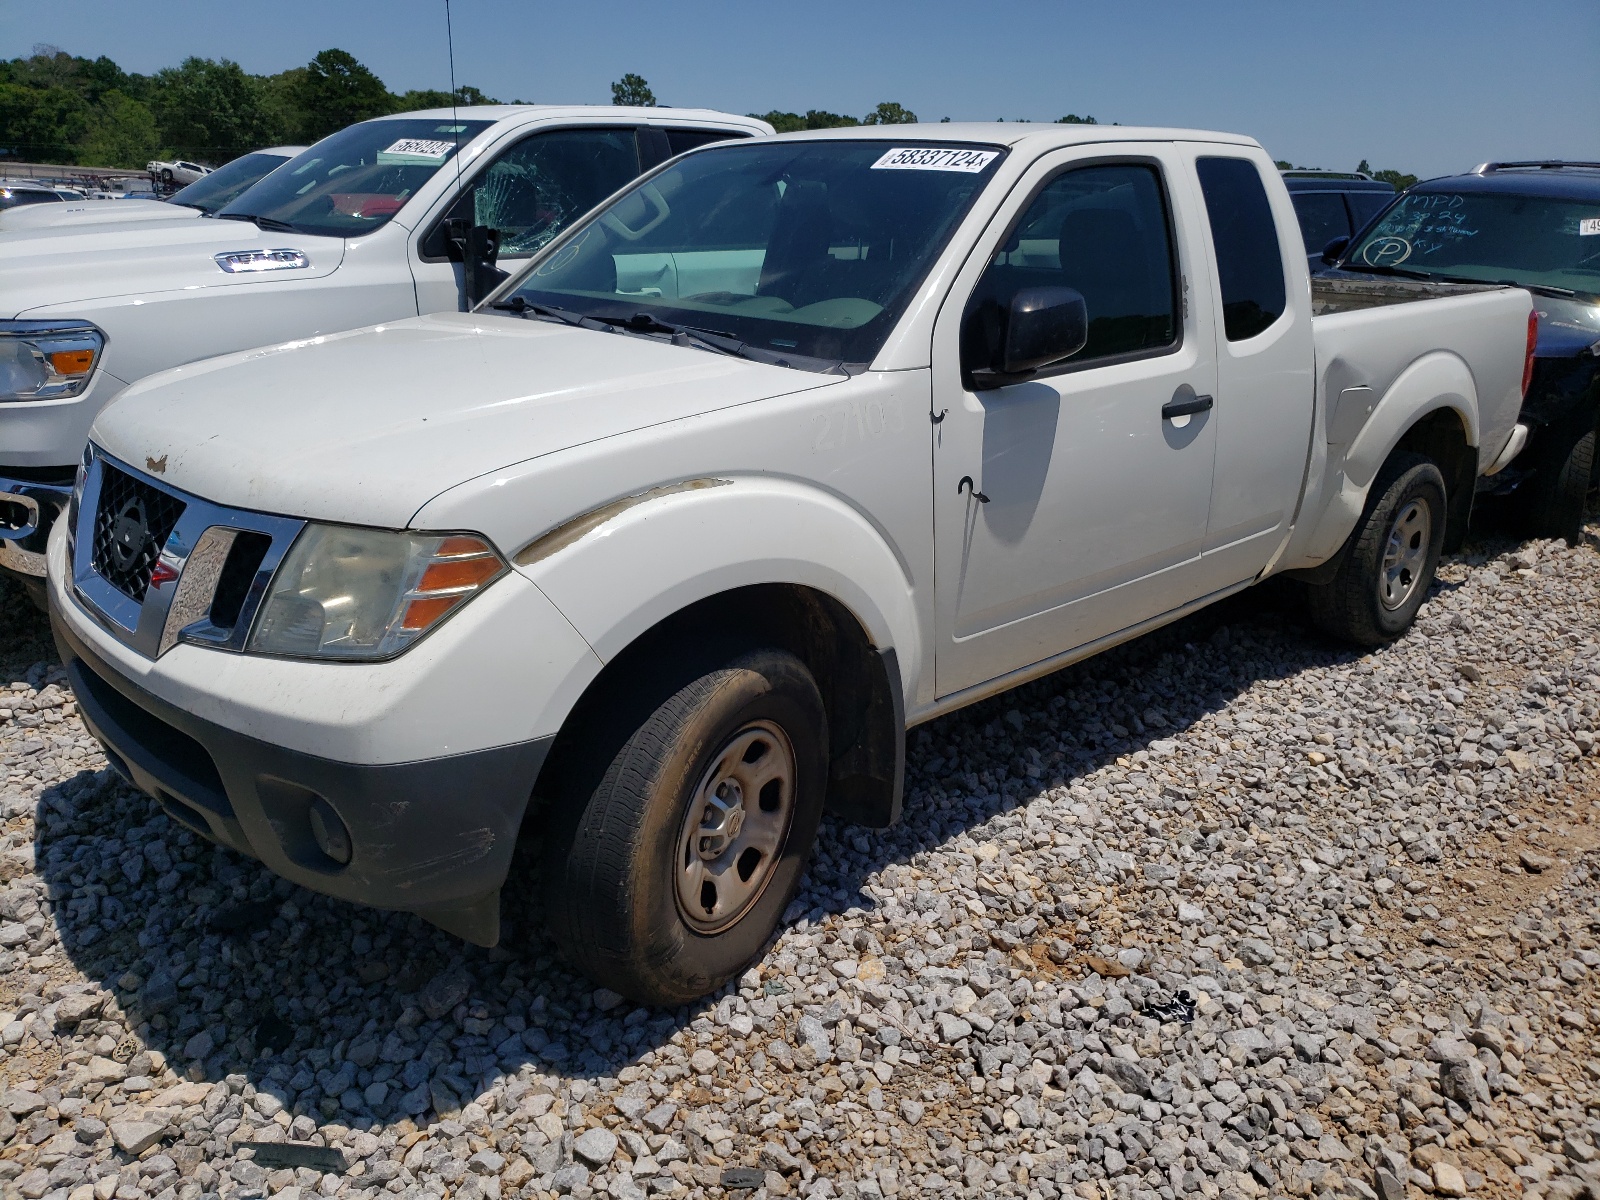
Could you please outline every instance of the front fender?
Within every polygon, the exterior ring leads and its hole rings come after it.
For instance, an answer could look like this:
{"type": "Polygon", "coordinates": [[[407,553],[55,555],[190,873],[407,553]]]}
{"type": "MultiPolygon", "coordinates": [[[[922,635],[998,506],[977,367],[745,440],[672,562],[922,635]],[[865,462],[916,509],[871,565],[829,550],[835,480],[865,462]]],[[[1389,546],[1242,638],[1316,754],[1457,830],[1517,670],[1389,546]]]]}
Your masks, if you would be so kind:
{"type": "Polygon", "coordinates": [[[812,588],[833,598],[854,614],[878,651],[894,650],[904,691],[919,676],[922,643],[909,570],[883,533],[856,508],[826,490],[786,479],[737,475],[694,481],[697,486],[660,487],[593,523],[581,517],[543,536],[518,555],[517,569],[536,584],[567,617],[603,661],[609,661],[659,622],[697,602],[747,585],[789,584],[812,588]],[[564,540],[562,529],[584,525],[575,540],[564,540]]]}

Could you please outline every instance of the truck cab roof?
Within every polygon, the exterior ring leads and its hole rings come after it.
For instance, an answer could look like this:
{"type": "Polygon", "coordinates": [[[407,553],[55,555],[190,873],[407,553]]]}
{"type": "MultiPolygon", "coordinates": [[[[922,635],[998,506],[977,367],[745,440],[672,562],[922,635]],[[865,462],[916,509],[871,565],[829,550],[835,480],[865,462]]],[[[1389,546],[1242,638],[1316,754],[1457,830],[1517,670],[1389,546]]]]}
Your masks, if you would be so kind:
{"type": "Polygon", "coordinates": [[[641,122],[667,124],[702,123],[722,128],[746,128],[754,134],[772,133],[772,127],[762,119],[696,108],[675,108],[577,105],[501,104],[428,109],[389,114],[371,120],[376,121],[416,119],[465,119],[498,123],[514,119],[554,119],[599,124],[612,120],[629,124],[641,122]]]}
{"type": "MultiPolygon", "coordinates": [[[[874,125],[800,131],[778,135],[784,140],[884,140],[1022,146],[1040,150],[1111,141],[1209,142],[1252,147],[1260,146],[1255,139],[1238,134],[1181,128],[1105,125],[951,122],[904,125],[874,125]]],[[[664,110],[676,114],[683,110],[664,110]]]]}

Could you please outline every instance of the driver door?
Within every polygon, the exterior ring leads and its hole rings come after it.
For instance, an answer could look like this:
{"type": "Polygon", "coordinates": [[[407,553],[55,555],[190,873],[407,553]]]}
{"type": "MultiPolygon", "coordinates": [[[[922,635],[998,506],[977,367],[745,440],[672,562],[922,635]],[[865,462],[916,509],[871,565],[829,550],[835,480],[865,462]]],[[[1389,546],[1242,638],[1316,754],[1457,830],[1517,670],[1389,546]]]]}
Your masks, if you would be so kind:
{"type": "Polygon", "coordinates": [[[1195,599],[1212,487],[1215,434],[1210,411],[1170,415],[1216,393],[1217,364],[1210,304],[1188,300],[1210,295],[1209,266],[1187,166],[1170,147],[1143,144],[1050,154],[1027,174],[958,278],[936,324],[933,349],[934,483],[937,633],[936,684],[940,698],[973,688],[1115,633],[1195,599]],[[994,321],[1020,287],[1071,287],[1085,296],[1090,341],[1073,357],[1022,382],[976,391],[970,371],[989,350],[981,322],[994,321]]]}
{"type": "Polygon", "coordinates": [[[446,234],[445,221],[456,217],[501,231],[500,268],[514,271],[517,261],[528,258],[572,221],[640,174],[640,151],[634,127],[580,127],[540,131],[511,144],[478,171],[452,205],[426,225],[413,244],[412,266],[419,313],[465,309],[465,271],[459,253],[446,234]]]}

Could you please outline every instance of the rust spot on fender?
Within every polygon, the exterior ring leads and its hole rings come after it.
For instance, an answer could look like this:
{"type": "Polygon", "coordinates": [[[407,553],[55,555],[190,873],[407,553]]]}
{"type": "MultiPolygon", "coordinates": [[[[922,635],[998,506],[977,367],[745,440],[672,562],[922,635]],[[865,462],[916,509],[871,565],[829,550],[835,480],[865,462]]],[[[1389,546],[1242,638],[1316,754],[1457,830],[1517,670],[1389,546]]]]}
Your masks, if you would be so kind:
{"type": "Polygon", "coordinates": [[[701,477],[653,488],[643,492],[616,500],[582,514],[548,531],[530,543],[514,556],[514,562],[523,566],[531,565],[574,543],[590,532],[635,506],[668,495],[729,485],[732,480],[717,478],[701,477]]]}
{"type": "Polygon", "coordinates": [[[146,459],[146,468],[153,473],[158,474],[164,474],[167,467],[168,459],[168,455],[164,454],[159,459],[149,456],[146,459]]]}

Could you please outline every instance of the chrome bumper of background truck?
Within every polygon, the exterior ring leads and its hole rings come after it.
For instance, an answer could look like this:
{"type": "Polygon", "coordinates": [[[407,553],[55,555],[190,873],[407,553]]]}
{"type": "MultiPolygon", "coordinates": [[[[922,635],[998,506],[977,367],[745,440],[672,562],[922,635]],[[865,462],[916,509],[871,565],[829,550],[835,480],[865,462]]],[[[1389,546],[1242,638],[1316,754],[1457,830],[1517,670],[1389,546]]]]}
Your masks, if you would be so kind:
{"type": "Polygon", "coordinates": [[[19,575],[42,579],[45,574],[45,549],[50,529],[56,519],[69,505],[72,489],[71,483],[50,483],[10,478],[0,475],[0,568],[19,575]]]}

